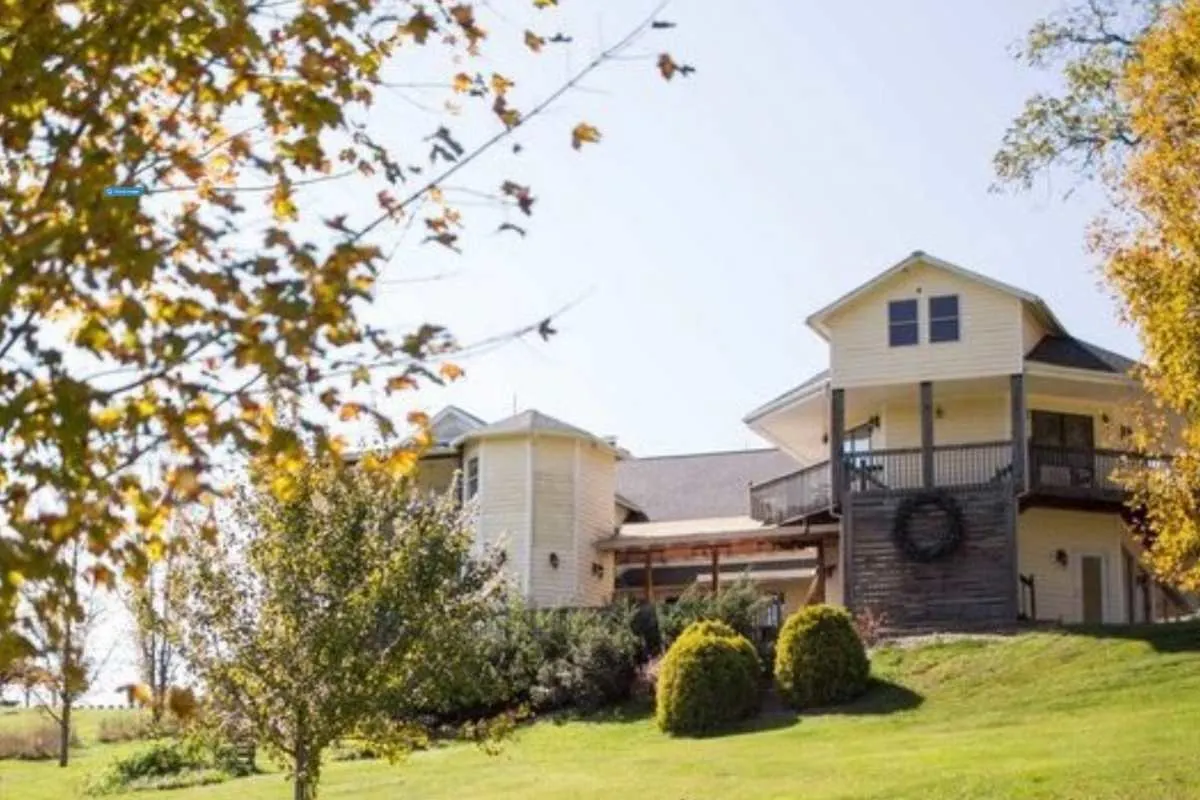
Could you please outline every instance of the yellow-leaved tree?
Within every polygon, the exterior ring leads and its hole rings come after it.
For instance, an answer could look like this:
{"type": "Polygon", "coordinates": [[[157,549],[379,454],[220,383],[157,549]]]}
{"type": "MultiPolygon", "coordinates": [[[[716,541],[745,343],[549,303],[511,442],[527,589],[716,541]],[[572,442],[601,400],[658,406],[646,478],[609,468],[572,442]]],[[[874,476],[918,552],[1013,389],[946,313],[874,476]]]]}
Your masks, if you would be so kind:
{"type": "MultiPolygon", "coordinates": [[[[433,319],[401,332],[371,326],[363,313],[376,296],[377,275],[415,220],[430,246],[460,249],[465,233],[455,198],[484,196],[504,217],[503,230],[525,231],[509,220],[532,214],[534,190],[515,178],[468,190],[445,183],[490,149],[516,162],[526,148],[504,142],[587,76],[673,24],[653,14],[586,58],[576,57],[566,80],[533,97],[521,93],[524,63],[571,47],[557,0],[515,0],[504,5],[433,0],[174,0],[159,3],[94,0],[0,0],[0,517],[0,664],[29,650],[16,625],[18,587],[33,580],[50,589],[26,594],[56,605],[70,581],[60,552],[71,543],[85,543],[93,580],[109,586],[121,570],[136,578],[165,551],[162,530],[175,508],[212,500],[214,460],[232,453],[276,466],[274,491],[287,495],[305,435],[323,455],[341,449],[330,421],[373,417],[385,434],[400,433],[371,398],[415,390],[422,381],[453,379],[461,370],[440,361],[459,350],[446,328],[433,319]],[[355,194],[376,202],[354,213],[320,213],[307,186],[353,181],[355,194]],[[399,126],[383,101],[397,94],[425,110],[424,123],[399,126]],[[164,469],[153,481],[134,468],[150,453],[164,469]],[[280,405],[295,410],[296,427],[279,422],[280,405]]],[[[564,154],[601,140],[591,122],[570,120],[561,134],[564,154]]],[[[667,79],[692,71],[665,54],[628,63],[667,79]]],[[[376,464],[396,472],[411,468],[420,432],[376,464]]]]}
{"type": "Polygon", "coordinates": [[[1064,90],[1058,95],[1035,95],[1009,130],[994,163],[1000,180],[1025,186],[1044,168],[1071,166],[1084,176],[1100,178],[1111,206],[1090,232],[1090,243],[1125,320],[1136,328],[1145,355],[1137,373],[1150,397],[1134,439],[1143,451],[1172,453],[1170,468],[1142,470],[1124,476],[1135,492],[1134,505],[1145,509],[1143,530],[1149,544],[1148,559],[1160,578],[1193,591],[1200,590],[1200,101],[1200,0],[1089,0],[1033,27],[1023,53],[1033,65],[1061,64],[1064,90]]]}

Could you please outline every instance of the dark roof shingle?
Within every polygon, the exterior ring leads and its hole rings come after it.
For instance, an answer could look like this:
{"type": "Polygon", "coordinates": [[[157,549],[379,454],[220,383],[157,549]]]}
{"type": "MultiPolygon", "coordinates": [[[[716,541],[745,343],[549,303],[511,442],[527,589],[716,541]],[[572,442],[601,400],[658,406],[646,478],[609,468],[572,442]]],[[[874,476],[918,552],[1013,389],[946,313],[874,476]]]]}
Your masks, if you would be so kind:
{"type": "Polygon", "coordinates": [[[651,522],[749,515],[749,486],[793,471],[799,466],[794,459],[777,449],[750,450],[627,459],[617,464],[617,492],[640,507],[651,522]]]}
{"type": "Polygon", "coordinates": [[[1026,360],[1072,368],[1117,374],[1127,374],[1137,365],[1135,361],[1096,345],[1068,336],[1047,335],[1042,338],[1026,356],[1026,360]]]}

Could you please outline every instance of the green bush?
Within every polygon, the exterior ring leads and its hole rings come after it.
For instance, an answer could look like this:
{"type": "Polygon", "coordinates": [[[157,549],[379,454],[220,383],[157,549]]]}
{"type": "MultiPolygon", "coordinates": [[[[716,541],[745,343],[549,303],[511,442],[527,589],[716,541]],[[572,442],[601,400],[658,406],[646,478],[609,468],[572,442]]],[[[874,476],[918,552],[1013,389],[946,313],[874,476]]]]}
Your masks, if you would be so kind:
{"type": "Polygon", "coordinates": [[[626,700],[633,691],[642,645],[632,623],[636,608],[625,604],[603,609],[570,609],[531,611],[514,602],[507,612],[497,616],[479,629],[477,640],[479,647],[470,668],[461,670],[459,684],[436,701],[414,709],[405,707],[408,696],[389,702],[398,717],[417,718],[430,727],[481,719],[529,707],[541,712],[567,708],[589,712],[626,700]]]}
{"type": "Polygon", "coordinates": [[[621,606],[602,610],[549,611],[540,613],[535,624],[535,636],[539,643],[542,660],[529,694],[530,703],[535,710],[544,711],[567,707],[588,713],[629,699],[636,679],[640,644],[632,626],[633,609],[621,606]]]}
{"type": "Polygon", "coordinates": [[[801,709],[831,705],[852,700],[865,692],[869,676],[869,663],[864,646],[855,629],[853,620],[845,610],[826,605],[804,607],[787,619],[783,626],[776,646],[775,679],[781,697],[794,708],[801,709]]]}
{"type": "Polygon", "coordinates": [[[111,762],[101,773],[92,777],[87,786],[87,794],[102,795],[147,789],[164,789],[211,784],[250,774],[247,766],[238,759],[235,747],[226,742],[197,737],[191,737],[180,740],[156,742],[140,750],[111,762]]]}
{"type": "Polygon", "coordinates": [[[675,603],[658,607],[658,629],[662,646],[669,647],[688,625],[700,620],[719,620],[727,624],[739,634],[753,641],[756,637],[760,617],[770,602],[749,579],[743,577],[721,589],[716,595],[696,585],[689,587],[675,603]]]}
{"type": "Polygon", "coordinates": [[[725,635],[729,629],[721,623],[702,623],[692,626],[676,639],[662,660],[656,688],[656,722],[662,731],[677,735],[703,735],[716,732],[757,712],[761,699],[761,669],[754,646],[743,635],[725,635]]]}

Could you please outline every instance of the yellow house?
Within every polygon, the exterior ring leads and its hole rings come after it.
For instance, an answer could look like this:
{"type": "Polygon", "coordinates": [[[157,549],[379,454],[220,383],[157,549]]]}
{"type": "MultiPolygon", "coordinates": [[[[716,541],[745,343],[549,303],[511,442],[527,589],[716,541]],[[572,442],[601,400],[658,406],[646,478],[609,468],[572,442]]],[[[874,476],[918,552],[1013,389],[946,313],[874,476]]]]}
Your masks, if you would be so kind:
{"type": "Polygon", "coordinates": [[[1072,337],[1044,301],[1034,295],[917,251],[894,266],[809,317],[807,323],[829,346],[829,367],[750,413],[744,422],[793,460],[791,467],[749,487],[745,514],[693,521],[629,521],[601,547],[616,553],[618,568],[639,564],[646,585],[626,592],[659,598],[654,573],[666,574],[676,562],[703,557],[711,560],[711,584],[720,582],[722,560],[805,556],[811,568],[776,585],[787,607],[820,599],[881,616],[893,630],[1003,626],[1022,619],[1075,623],[1120,623],[1162,619],[1187,610],[1181,595],[1152,581],[1138,564],[1142,544],[1128,530],[1134,516],[1114,472],[1123,467],[1164,468],[1169,461],[1131,452],[1132,407],[1143,398],[1129,373],[1134,361],[1072,337]]]}
{"type": "Polygon", "coordinates": [[[615,527],[615,464],[623,454],[612,442],[532,409],[490,424],[452,405],[430,419],[436,445],[423,457],[415,478],[420,488],[432,491],[456,490],[474,513],[478,545],[502,547],[506,571],[524,598],[535,606],[598,606],[610,601],[612,594],[612,556],[596,550],[595,542],[611,537],[615,527]]]}

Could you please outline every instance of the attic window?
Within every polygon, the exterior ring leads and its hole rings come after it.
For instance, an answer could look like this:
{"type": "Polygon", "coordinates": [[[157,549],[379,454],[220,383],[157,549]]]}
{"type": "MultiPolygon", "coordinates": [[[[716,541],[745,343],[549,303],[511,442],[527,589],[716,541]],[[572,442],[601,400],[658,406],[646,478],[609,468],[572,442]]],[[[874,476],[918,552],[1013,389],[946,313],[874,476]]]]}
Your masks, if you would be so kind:
{"type": "Polygon", "coordinates": [[[959,297],[955,295],[929,297],[929,342],[945,342],[958,341],[960,337],[959,297]]]}
{"type": "Polygon", "coordinates": [[[894,347],[900,346],[917,345],[919,340],[918,303],[916,299],[890,301],[888,305],[889,346],[894,347]]]}

